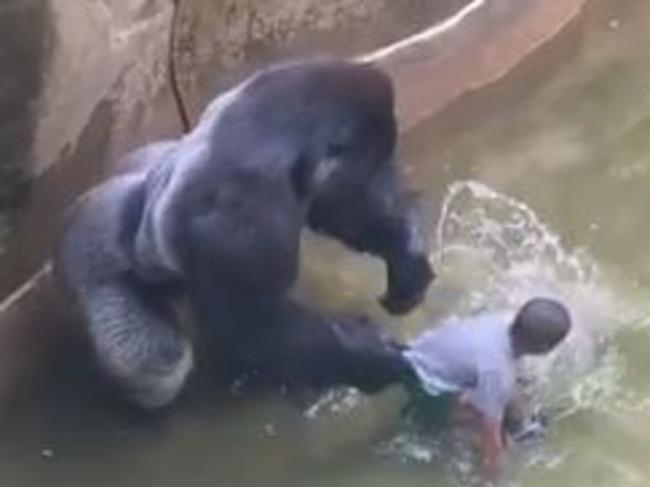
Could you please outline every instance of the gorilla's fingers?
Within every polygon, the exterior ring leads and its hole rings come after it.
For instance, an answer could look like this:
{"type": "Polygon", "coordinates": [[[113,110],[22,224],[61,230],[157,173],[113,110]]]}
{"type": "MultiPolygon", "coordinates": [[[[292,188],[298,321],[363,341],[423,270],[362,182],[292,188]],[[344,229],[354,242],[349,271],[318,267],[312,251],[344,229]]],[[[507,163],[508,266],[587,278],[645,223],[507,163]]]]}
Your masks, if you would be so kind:
{"type": "Polygon", "coordinates": [[[426,256],[422,254],[406,255],[388,259],[388,289],[386,294],[379,299],[382,305],[390,314],[399,315],[408,313],[423,300],[429,285],[436,276],[426,256]]]}
{"type": "Polygon", "coordinates": [[[86,311],[90,322],[89,331],[92,344],[97,352],[100,365],[113,380],[136,402],[141,406],[149,409],[158,408],[166,405],[178,395],[193,365],[193,353],[190,343],[180,335],[163,317],[148,309],[132,294],[132,290],[124,283],[113,283],[103,285],[92,290],[86,301],[86,311]]]}

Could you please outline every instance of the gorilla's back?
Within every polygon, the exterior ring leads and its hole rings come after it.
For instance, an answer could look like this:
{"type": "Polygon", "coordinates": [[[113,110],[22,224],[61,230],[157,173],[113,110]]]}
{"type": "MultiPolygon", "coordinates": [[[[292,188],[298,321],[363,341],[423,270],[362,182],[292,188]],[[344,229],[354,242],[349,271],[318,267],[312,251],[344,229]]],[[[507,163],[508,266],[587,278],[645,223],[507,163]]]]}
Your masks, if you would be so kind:
{"type": "Polygon", "coordinates": [[[73,292],[82,292],[85,286],[129,270],[133,265],[131,252],[133,239],[138,226],[144,198],[144,176],[140,174],[130,174],[111,179],[84,194],[69,211],[63,235],[55,262],[58,272],[73,292]]]}

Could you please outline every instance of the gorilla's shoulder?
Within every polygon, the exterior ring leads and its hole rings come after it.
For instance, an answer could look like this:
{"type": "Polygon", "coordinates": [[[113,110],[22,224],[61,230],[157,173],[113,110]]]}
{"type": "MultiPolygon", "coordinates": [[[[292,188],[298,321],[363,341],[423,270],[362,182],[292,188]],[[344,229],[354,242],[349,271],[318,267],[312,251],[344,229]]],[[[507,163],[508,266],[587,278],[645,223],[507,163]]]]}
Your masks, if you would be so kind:
{"type": "Polygon", "coordinates": [[[393,88],[391,79],[386,73],[371,63],[363,63],[328,57],[277,64],[257,72],[243,87],[243,93],[258,101],[260,97],[267,96],[279,101],[286,102],[290,100],[305,101],[326,100],[330,103],[335,102],[348,104],[352,102],[366,102],[370,104],[387,104],[391,106],[393,102],[393,88]]]}
{"type": "Polygon", "coordinates": [[[133,173],[146,173],[156,165],[172,157],[175,152],[178,145],[178,140],[174,139],[168,139],[151,143],[130,152],[119,161],[117,165],[117,175],[133,173]]]}

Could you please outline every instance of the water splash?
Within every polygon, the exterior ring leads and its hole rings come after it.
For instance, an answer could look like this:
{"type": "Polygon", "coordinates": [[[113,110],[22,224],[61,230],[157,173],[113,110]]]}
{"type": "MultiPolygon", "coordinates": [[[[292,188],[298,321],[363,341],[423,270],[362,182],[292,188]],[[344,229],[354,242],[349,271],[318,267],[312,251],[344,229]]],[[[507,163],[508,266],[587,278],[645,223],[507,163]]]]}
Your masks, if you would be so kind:
{"type": "MultiPolygon", "coordinates": [[[[583,250],[568,250],[562,244],[561,239],[540,220],[533,210],[522,202],[475,181],[465,181],[451,184],[442,205],[438,226],[433,239],[436,245],[430,257],[439,272],[438,287],[449,288],[465,297],[446,310],[448,314],[462,318],[483,310],[496,309],[515,309],[534,296],[552,297],[561,301],[570,309],[573,320],[573,329],[568,339],[551,355],[543,359],[533,359],[524,363],[524,375],[534,378],[529,393],[538,402],[555,411],[558,420],[587,409],[610,408],[625,401],[628,408],[641,403],[621,390],[621,375],[624,369],[624,361],[612,341],[622,324],[629,323],[637,310],[624,301],[607,282],[607,278],[593,259],[583,250]]],[[[455,480],[469,486],[476,473],[469,467],[472,463],[462,452],[468,448],[468,438],[461,435],[446,440],[442,437],[432,441],[425,441],[415,432],[404,432],[383,445],[383,452],[394,455],[402,461],[435,462],[446,456],[455,480]]],[[[557,460],[563,455],[546,452],[541,458],[557,460]]]]}
{"type": "MultiPolygon", "coordinates": [[[[607,274],[583,249],[567,249],[557,234],[544,224],[532,209],[522,202],[475,181],[464,181],[450,185],[441,207],[439,222],[431,239],[435,244],[430,257],[438,272],[438,279],[423,308],[431,316],[426,326],[431,326],[440,317],[454,316],[462,318],[483,310],[498,309],[515,309],[533,296],[545,296],[561,300],[570,310],[573,320],[571,335],[554,353],[543,359],[536,358],[524,363],[524,375],[533,378],[529,393],[537,403],[553,413],[553,424],[585,411],[637,410],[650,406],[650,399],[636,396],[626,389],[621,379],[625,369],[625,357],[618,349],[614,339],[622,329],[630,329],[633,320],[635,329],[644,330],[650,326],[650,314],[634,321],[633,316],[641,316],[639,309],[621,297],[627,295],[616,288],[607,274]]],[[[481,485],[473,444],[473,432],[467,428],[451,429],[447,432],[428,434],[402,423],[396,433],[376,447],[377,454],[400,463],[433,464],[444,467],[451,485],[481,485]]],[[[329,393],[305,412],[306,418],[315,419],[325,416],[352,416],[366,400],[355,391],[346,390],[329,393]]],[[[557,451],[550,445],[532,444],[528,451],[519,450],[515,456],[515,470],[524,465],[539,465],[553,470],[568,457],[565,451],[557,451]]]]}
{"type": "Polygon", "coordinates": [[[321,396],[311,405],[305,409],[304,414],[305,418],[314,419],[324,415],[346,415],[359,406],[365,400],[362,395],[356,388],[338,388],[330,391],[321,396]]]}
{"type": "MultiPolygon", "coordinates": [[[[436,232],[437,251],[431,257],[441,265],[452,254],[468,254],[479,255],[484,264],[489,265],[494,284],[499,284],[498,279],[515,279],[520,281],[528,279],[553,285],[562,282],[568,282],[591,285],[597,281],[598,267],[582,252],[569,252],[562,247],[559,237],[549,230],[529,207],[515,199],[497,192],[485,185],[473,181],[455,182],[450,186],[442,205],[441,215],[436,232]]],[[[510,298],[512,293],[502,293],[504,298],[510,298]]],[[[508,299],[509,304],[519,304],[515,301],[508,299]]],[[[504,303],[500,302],[494,304],[501,307],[504,303]]],[[[523,282],[529,287],[529,282],[523,282]]]]}
{"type": "Polygon", "coordinates": [[[381,456],[407,465],[421,465],[436,464],[442,466],[445,478],[445,485],[464,487],[484,486],[485,482],[476,467],[477,462],[476,453],[468,439],[468,432],[460,429],[453,429],[436,431],[435,434],[421,432],[415,425],[411,425],[388,440],[380,444],[376,449],[376,453],[381,456]]]}
{"type": "Polygon", "coordinates": [[[568,250],[563,247],[560,238],[541,222],[533,210],[523,203],[477,182],[467,181],[452,184],[443,203],[441,216],[436,232],[437,247],[432,257],[442,274],[457,274],[460,268],[466,282],[463,286],[468,298],[466,309],[457,310],[462,316],[484,309],[515,309],[533,296],[552,297],[565,303],[571,312],[574,325],[569,340],[548,360],[534,362],[546,364],[547,368],[560,368],[564,377],[569,370],[572,378],[583,374],[597,363],[625,313],[629,313],[613,290],[608,287],[599,267],[583,250],[568,250]],[[472,268],[466,269],[468,261],[472,268]]]}

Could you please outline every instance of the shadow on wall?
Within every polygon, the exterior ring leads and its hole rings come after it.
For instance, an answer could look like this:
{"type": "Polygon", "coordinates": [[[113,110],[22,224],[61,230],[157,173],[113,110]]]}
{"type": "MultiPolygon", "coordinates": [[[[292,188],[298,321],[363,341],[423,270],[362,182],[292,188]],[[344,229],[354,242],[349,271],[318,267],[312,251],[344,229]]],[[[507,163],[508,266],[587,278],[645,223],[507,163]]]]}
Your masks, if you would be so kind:
{"type": "Polygon", "coordinates": [[[0,161],[0,215],[8,216],[6,212],[19,207],[26,201],[30,167],[26,164],[35,122],[35,110],[34,103],[41,88],[42,82],[43,65],[46,48],[53,42],[52,30],[47,21],[49,17],[49,3],[42,0],[5,0],[0,5],[0,106],[0,146],[3,152],[0,161]]]}

